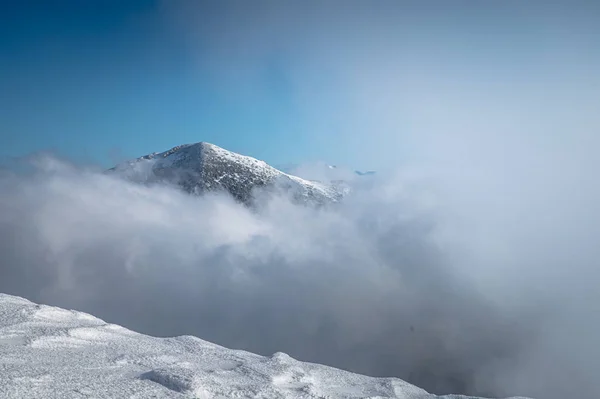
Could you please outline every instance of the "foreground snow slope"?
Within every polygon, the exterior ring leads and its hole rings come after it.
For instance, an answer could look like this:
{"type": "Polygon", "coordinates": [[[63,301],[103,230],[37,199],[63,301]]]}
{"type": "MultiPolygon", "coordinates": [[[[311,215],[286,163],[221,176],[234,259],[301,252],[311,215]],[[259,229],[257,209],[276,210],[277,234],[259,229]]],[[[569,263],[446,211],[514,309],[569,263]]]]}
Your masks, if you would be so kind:
{"type": "MultiPolygon", "coordinates": [[[[231,350],[190,336],[171,338],[155,338],[136,333],[119,326],[106,323],[88,314],[35,304],[22,298],[0,294],[0,398],[62,398],[324,398],[394,398],[423,399],[436,397],[399,379],[367,377],[320,365],[300,362],[280,353],[265,357],[242,351],[231,350]]],[[[448,395],[447,399],[461,397],[448,395]]]]}

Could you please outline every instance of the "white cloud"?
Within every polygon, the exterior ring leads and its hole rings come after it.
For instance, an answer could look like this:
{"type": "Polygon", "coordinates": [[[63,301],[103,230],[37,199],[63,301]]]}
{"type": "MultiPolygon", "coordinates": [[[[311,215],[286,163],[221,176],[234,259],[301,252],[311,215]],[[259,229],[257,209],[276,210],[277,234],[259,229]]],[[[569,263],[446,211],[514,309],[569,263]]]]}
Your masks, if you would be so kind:
{"type": "MultiPolygon", "coordinates": [[[[35,173],[1,176],[3,195],[0,201],[0,291],[27,296],[34,300],[88,311],[98,316],[147,333],[160,335],[191,334],[231,347],[266,353],[285,351],[301,359],[320,362],[369,374],[400,376],[434,390],[504,394],[509,393],[536,394],[553,399],[545,388],[559,389],[542,377],[561,374],[563,367],[559,361],[544,365],[550,353],[564,360],[586,382],[594,368],[594,334],[583,335],[584,330],[598,331],[597,317],[593,314],[596,252],[591,235],[595,232],[589,209],[564,207],[568,202],[533,204],[547,192],[515,202],[495,202],[489,183],[477,188],[468,177],[437,173],[437,180],[410,173],[369,177],[371,184],[359,189],[341,205],[333,210],[304,208],[277,196],[258,211],[252,211],[221,195],[191,197],[166,186],[143,187],[91,171],[68,167],[56,161],[39,163],[35,173]],[[573,345],[569,353],[562,352],[561,345],[573,345]],[[524,381],[522,371],[532,376],[524,381]]],[[[588,198],[579,204],[594,205],[588,198]]]]}

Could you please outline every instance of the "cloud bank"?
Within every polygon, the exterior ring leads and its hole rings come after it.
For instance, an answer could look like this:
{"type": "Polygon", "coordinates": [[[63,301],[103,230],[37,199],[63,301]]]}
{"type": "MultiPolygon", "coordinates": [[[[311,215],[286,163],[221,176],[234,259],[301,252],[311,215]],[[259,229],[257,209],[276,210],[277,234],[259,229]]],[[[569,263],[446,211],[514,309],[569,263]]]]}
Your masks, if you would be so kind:
{"type": "Polygon", "coordinates": [[[47,157],[35,158],[34,170],[23,173],[6,172],[0,176],[0,291],[51,304],[83,310],[142,332],[158,335],[192,334],[223,345],[266,354],[284,351],[299,359],[318,362],[371,375],[399,376],[432,391],[491,395],[526,394],[553,399],[569,392],[590,398],[599,392],[592,376],[599,365],[596,339],[598,332],[597,250],[593,244],[598,230],[596,207],[585,209],[570,192],[558,203],[548,198],[535,209],[523,191],[525,206],[499,210],[490,198],[445,174],[442,185],[432,174],[400,173],[371,178],[338,208],[317,210],[291,204],[284,196],[275,197],[253,212],[223,195],[192,197],[166,186],[144,187],[47,157]]]}

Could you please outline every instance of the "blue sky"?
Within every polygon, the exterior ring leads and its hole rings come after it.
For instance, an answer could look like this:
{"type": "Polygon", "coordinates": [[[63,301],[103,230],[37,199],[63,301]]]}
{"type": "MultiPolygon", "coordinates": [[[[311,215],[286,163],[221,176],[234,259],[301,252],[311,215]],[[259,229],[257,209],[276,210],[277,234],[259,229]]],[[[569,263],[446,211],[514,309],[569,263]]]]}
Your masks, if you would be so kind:
{"type": "Polygon", "coordinates": [[[277,164],[321,160],[368,170],[406,162],[428,162],[431,158],[460,162],[467,155],[473,159],[501,156],[496,149],[546,145],[572,145],[575,130],[580,144],[597,132],[600,82],[600,7],[594,1],[435,1],[319,2],[165,1],[60,0],[3,2],[0,29],[0,157],[5,159],[47,149],[79,162],[110,163],[189,142],[206,141],[277,164]]]}

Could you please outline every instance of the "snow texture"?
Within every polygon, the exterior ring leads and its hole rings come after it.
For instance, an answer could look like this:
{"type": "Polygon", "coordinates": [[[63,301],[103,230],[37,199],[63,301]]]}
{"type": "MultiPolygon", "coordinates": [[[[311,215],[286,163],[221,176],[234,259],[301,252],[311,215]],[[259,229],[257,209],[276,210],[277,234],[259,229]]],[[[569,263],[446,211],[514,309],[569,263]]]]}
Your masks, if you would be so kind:
{"type": "Polygon", "coordinates": [[[193,194],[200,194],[212,191],[227,191],[237,200],[247,204],[251,203],[258,189],[273,189],[285,191],[299,202],[325,204],[339,201],[346,191],[337,189],[335,185],[306,180],[296,176],[287,174],[272,167],[263,161],[229,151],[210,143],[200,142],[200,143],[180,145],[162,153],[154,153],[120,164],[108,171],[115,172],[132,181],[143,183],[166,183],[176,185],[193,194]]]}
{"type": "MultiPolygon", "coordinates": [[[[281,353],[265,357],[242,351],[228,349],[191,336],[183,336],[172,338],[157,338],[139,334],[84,313],[35,304],[23,298],[0,294],[0,397],[5,399],[88,398],[194,398],[198,399],[249,398],[381,398],[430,399],[439,398],[399,379],[367,377],[321,365],[301,362],[281,353]]],[[[445,399],[468,399],[463,396],[451,395],[445,399]]]]}

